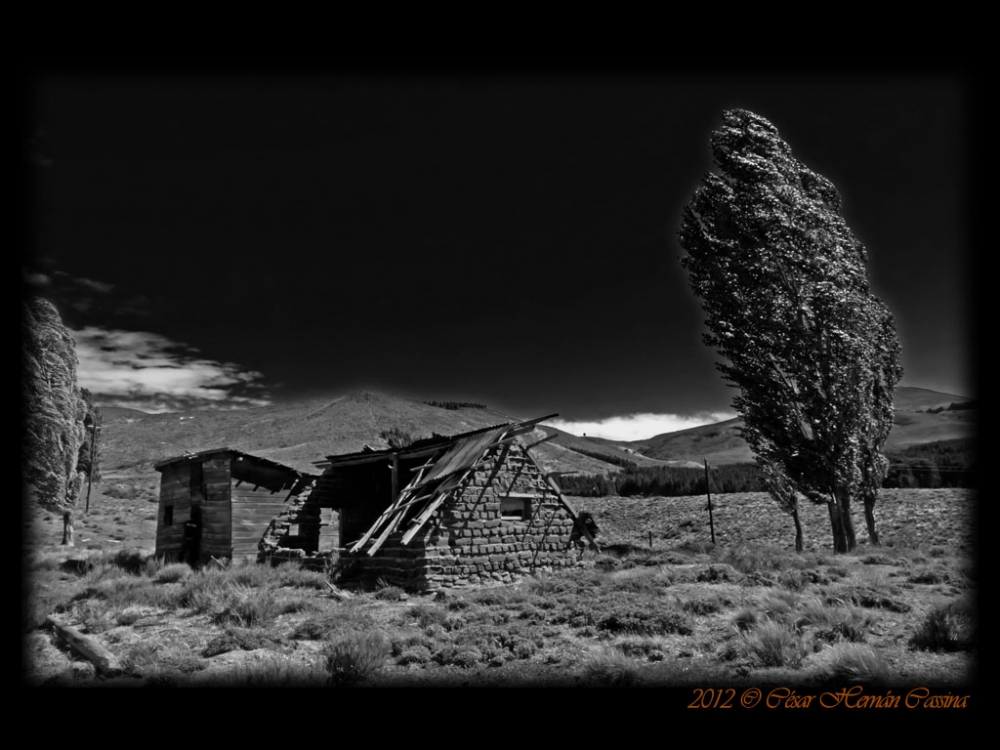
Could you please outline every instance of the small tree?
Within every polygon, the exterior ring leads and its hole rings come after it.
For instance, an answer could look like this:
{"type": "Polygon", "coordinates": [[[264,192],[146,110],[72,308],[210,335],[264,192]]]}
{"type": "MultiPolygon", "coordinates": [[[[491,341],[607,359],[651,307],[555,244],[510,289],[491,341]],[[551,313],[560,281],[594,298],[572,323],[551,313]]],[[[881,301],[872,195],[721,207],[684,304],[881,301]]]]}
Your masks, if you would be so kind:
{"type": "Polygon", "coordinates": [[[744,436],[769,476],[768,487],[781,506],[790,512],[789,487],[829,507],[835,551],[847,551],[856,545],[850,510],[853,498],[863,496],[871,541],[878,543],[873,509],[887,464],[880,452],[892,423],[892,391],[900,376],[899,347],[891,314],[870,289],[866,269],[866,251],[842,218],[840,196],[831,182],[798,163],[772,123],[746,110],[729,110],[711,139],[714,160],[721,174],[707,174],[684,211],[679,236],[692,289],[701,300],[710,332],[704,339],[730,362],[718,366],[727,382],[741,391],[733,405],[745,421],[744,436]]]}

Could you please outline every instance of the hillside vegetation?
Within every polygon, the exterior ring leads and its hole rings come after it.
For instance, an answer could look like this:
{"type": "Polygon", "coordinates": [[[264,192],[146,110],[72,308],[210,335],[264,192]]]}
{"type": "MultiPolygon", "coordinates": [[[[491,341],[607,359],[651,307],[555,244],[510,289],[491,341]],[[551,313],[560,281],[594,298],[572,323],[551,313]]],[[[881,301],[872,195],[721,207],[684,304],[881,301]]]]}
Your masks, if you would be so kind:
{"type": "MultiPolygon", "coordinates": [[[[713,493],[757,492],[765,490],[762,472],[754,463],[711,466],[707,483],[704,469],[663,466],[651,467],[631,466],[617,472],[597,476],[581,475],[565,476],[560,479],[560,488],[571,494],[583,496],[646,496],[657,495],[673,497],[706,493],[710,489],[713,493]]],[[[959,487],[972,488],[976,486],[974,447],[971,440],[961,439],[923,444],[888,454],[890,470],[882,486],[886,488],[924,488],[959,487]]]]}

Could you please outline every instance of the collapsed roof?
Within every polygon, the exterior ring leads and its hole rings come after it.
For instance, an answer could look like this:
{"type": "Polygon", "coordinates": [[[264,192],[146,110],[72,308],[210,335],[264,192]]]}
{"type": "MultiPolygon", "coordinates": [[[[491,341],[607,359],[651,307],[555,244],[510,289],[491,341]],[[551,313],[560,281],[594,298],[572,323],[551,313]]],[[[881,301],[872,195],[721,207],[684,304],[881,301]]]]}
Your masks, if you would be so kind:
{"type": "MultiPolygon", "coordinates": [[[[336,456],[328,456],[326,460],[314,464],[326,470],[325,477],[339,469],[371,463],[390,462],[393,467],[393,479],[397,481],[397,468],[401,460],[427,459],[424,463],[414,468],[415,475],[403,488],[393,485],[392,500],[367,531],[347,550],[352,553],[364,552],[370,556],[374,555],[391,534],[406,523],[401,543],[407,545],[430,518],[434,512],[471,473],[489,463],[488,454],[497,447],[502,451],[495,465],[502,465],[512,442],[520,436],[532,431],[537,424],[557,415],[549,415],[541,418],[497,425],[451,436],[435,436],[399,449],[369,450],[336,456]]],[[[574,520],[577,515],[555,487],[551,486],[574,520]]]]}

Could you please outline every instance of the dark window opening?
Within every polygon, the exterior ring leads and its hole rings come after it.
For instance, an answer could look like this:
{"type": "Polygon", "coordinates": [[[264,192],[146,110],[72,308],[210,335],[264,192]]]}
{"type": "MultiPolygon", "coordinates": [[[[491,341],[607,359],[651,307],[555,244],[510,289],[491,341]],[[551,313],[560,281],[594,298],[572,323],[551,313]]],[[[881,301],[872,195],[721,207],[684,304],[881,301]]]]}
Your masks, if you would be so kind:
{"type": "Polygon", "coordinates": [[[526,498],[517,498],[503,497],[501,501],[500,513],[502,519],[517,520],[528,520],[530,517],[530,501],[526,498]]]}
{"type": "Polygon", "coordinates": [[[169,505],[164,507],[163,524],[166,528],[173,525],[173,505],[169,505]]]}

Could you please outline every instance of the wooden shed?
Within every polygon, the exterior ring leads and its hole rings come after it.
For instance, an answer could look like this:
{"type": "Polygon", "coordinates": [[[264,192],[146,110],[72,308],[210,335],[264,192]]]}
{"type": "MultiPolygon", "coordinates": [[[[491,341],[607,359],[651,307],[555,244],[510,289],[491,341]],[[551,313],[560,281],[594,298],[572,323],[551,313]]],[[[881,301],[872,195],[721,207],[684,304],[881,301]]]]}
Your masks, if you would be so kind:
{"type": "MultiPolygon", "coordinates": [[[[317,477],[267,459],[225,447],[172,458],[154,464],[161,477],[156,543],[156,555],[172,559],[190,559],[197,562],[206,562],[211,558],[258,557],[264,537],[274,537],[275,523],[293,505],[301,508],[317,477]]],[[[299,524],[284,528],[287,546],[318,547],[321,535],[321,519],[317,511],[299,524]]]]}
{"type": "Polygon", "coordinates": [[[387,582],[414,590],[510,581],[527,572],[576,564],[585,541],[596,547],[589,529],[580,521],[555,484],[528,452],[549,437],[526,444],[523,439],[545,418],[499,425],[448,437],[435,436],[403,448],[331,456],[316,465],[325,469],[311,495],[318,505],[339,510],[341,578],[387,582]]]}

